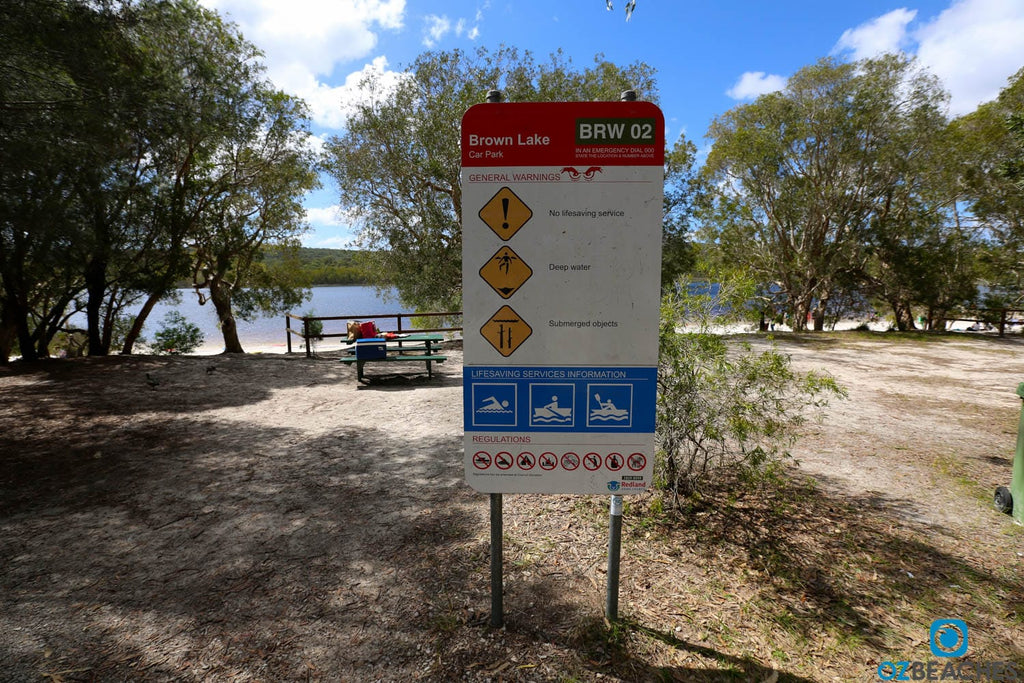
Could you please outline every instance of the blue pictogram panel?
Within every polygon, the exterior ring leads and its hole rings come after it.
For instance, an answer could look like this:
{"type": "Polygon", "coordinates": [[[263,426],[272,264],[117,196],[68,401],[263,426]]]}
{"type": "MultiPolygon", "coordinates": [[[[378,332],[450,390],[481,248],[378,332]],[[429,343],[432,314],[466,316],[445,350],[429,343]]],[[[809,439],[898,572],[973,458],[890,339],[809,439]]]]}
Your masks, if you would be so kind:
{"type": "Polygon", "coordinates": [[[575,426],[575,384],[532,383],[529,387],[530,404],[529,425],[537,427],[556,427],[571,428],[575,426]]]}
{"type": "Polygon", "coordinates": [[[591,433],[653,433],[655,424],[657,367],[567,367],[469,366],[464,369],[464,423],[466,431],[492,431],[591,433]]]}
{"type": "Polygon", "coordinates": [[[517,426],[517,417],[518,407],[517,403],[518,385],[514,383],[494,383],[489,382],[472,385],[471,401],[466,402],[467,410],[471,413],[469,421],[474,427],[482,427],[492,429],[496,427],[505,428],[513,428],[517,426]]]}

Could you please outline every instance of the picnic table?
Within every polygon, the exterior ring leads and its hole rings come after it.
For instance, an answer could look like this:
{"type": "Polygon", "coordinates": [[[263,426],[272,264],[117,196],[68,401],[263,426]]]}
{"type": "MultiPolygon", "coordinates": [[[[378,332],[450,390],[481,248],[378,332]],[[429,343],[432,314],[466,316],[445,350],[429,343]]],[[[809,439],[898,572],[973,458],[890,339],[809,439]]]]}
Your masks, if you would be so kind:
{"type": "Polygon", "coordinates": [[[364,365],[368,363],[399,363],[408,362],[425,363],[428,378],[432,378],[432,364],[444,362],[447,356],[437,354],[438,346],[444,339],[443,335],[436,333],[411,333],[396,335],[391,338],[385,337],[386,351],[384,357],[376,358],[357,358],[355,354],[357,342],[352,342],[342,349],[344,353],[351,354],[340,357],[340,362],[350,365],[355,362],[357,370],[357,381],[362,381],[364,377],[364,365]]]}

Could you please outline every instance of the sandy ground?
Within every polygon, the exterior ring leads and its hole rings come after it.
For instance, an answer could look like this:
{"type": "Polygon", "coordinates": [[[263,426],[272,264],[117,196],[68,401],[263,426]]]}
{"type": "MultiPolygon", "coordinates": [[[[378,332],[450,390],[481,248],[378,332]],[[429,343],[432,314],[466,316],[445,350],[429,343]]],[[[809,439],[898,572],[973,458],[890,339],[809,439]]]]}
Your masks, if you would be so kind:
{"type": "MultiPolygon", "coordinates": [[[[355,382],[355,370],[328,358],[275,355],[97,358],[0,368],[0,681],[140,680],[648,680],[663,671],[637,654],[623,670],[586,645],[586,631],[602,615],[604,544],[599,505],[568,496],[509,496],[506,501],[506,630],[488,630],[488,500],[462,483],[461,351],[453,348],[433,380],[421,375],[374,376],[365,386],[355,382]]],[[[829,496],[851,500],[922,535],[937,534],[1001,559],[1000,576],[1022,574],[1024,543],[988,505],[992,489],[1008,482],[1021,400],[1013,392],[1024,376],[1024,338],[954,338],[927,344],[805,335],[779,339],[797,368],[830,370],[850,391],[800,443],[793,453],[829,496]]],[[[625,567],[623,608],[682,634],[674,609],[636,559],[625,567]]],[[[771,653],[734,653],[714,642],[683,653],[700,664],[672,664],[676,681],[711,675],[726,661],[742,662],[749,680],[772,678],[771,653]]],[[[1002,588],[1010,602],[1024,600],[1019,580],[1002,588]]],[[[1006,650],[1013,637],[999,630],[988,647],[1006,650]]]]}

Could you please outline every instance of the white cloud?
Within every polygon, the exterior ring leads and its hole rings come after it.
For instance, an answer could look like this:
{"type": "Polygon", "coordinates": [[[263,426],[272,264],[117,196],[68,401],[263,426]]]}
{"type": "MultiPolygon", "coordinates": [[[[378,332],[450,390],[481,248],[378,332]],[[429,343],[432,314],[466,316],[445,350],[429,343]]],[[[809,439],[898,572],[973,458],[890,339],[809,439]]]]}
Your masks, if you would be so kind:
{"type": "Polygon", "coordinates": [[[314,122],[323,127],[331,129],[343,129],[348,119],[354,112],[357,104],[367,99],[371,95],[365,90],[364,80],[369,77],[373,77],[384,91],[390,90],[405,77],[404,73],[387,70],[388,63],[386,57],[379,56],[359,70],[347,75],[343,84],[338,86],[330,86],[321,82],[310,74],[297,73],[295,78],[288,78],[290,86],[288,90],[303,98],[311,109],[314,122]]]}
{"type": "MultiPolygon", "coordinates": [[[[428,48],[433,48],[450,33],[458,37],[465,35],[468,40],[475,41],[481,32],[477,24],[467,29],[467,19],[460,18],[454,22],[445,15],[431,15],[424,16],[424,24],[422,44],[428,48]]],[[[479,24],[483,16],[481,10],[477,10],[475,21],[479,24]]]]}
{"type": "Polygon", "coordinates": [[[313,228],[302,237],[302,242],[305,246],[329,248],[356,248],[359,239],[357,226],[357,221],[347,212],[336,204],[325,207],[306,207],[306,220],[313,228]]]}
{"type": "Polygon", "coordinates": [[[402,28],[406,0],[358,0],[354,2],[337,2],[333,0],[217,0],[202,0],[204,4],[213,7],[239,25],[244,35],[266,52],[269,65],[273,67],[281,63],[300,63],[316,74],[329,74],[336,64],[365,57],[377,44],[377,30],[397,30],[402,28]]]}
{"type": "Polygon", "coordinates": [[[1024,3],[1019,0],[960,0],[954,2],[936,18],[926,23],[913,33],[919,44],[916,56],[933,73],[940,77],[951,94],[950,114],[959,115],[973,111],[978,104],[995,98],[1011,76],[1024,65],[1024,3]]]}
{"type": "Polygon", "coordinates": [[[850,52],[853,59],[857,60],[886,53],[894,53],[902,50],[908,42],[907,27],[917,14],[917,11],[900,8],[862,24],[855,28],[846,30],[833,49],[833,53],[841,53],[850,52]]]}
{"type": "Polygon", "coordinates": [[[940,78],[951,96],[950,113],[956,116],[970,112],[981,103],[995,98],[1007,81],[1024,63],[1024,3],[1019,0],[953,0],[949,7],[933,18],[911,25],[917,16],[916,11],[902,9],[893,11],[844,32],[832,52],[847,55],[856,60],[899,50],[916,55],[921,65],[940,78]]]}
{"type": "Polygon", "coordinates": [[[306,220],[313,225],[334,227],[347,226],[351,224],[338,204],[327,207],[306,207],[306,220]]]}
{"type": "Polygon", "coordinates": [[[303,245],[308,247],[321,248],[344,249],[357,249],[359,245],[357,238],[351,235],[338,235],[324,236],[318,233],[303,238],[303,245]]]}
{"type": "Polygon", "coordinates": [[[451,22],[447,16],[429,15],[424,17],[425,24],[422,42],[427,48],[433,48],[452,29],[451,22]]]}
{"type": "Polygon", "coordinates": [[[400,30],[403,26],[406,0],[355,0],[347,3],[328,0],[200,0],[203,4],[216,10],[238,24],[244,36],[265,51],[268,75],[277,87],[303,98],[310,104],[316,123],[330,127],[340,127],[346,118],[339,110],[339,103],[353,90],[352,75],[343,86],[327,86],[322,79],[332,73],[338,65],[364,58],[377,46],[377,33],[382,30],[400,30]]]}
{"type": "Polygon", "coordinates": [[[783,76],[757,71],[759,72],[747,72],[742,75],[733,87],[725,92],[729,97],[738,100],[754,99],[763,94],[781,90],[785,87],[786,80],[783,76]]]}

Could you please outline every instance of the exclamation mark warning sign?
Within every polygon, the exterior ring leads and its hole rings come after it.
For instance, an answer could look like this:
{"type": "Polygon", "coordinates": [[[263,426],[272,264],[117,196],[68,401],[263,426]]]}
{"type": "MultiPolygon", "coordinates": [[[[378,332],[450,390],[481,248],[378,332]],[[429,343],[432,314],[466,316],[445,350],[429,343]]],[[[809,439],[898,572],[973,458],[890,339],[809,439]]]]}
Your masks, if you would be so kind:
{"type": "Polygon", "coordinates": [[[478,214],[481,220],[497,235],[503,240],[508,240],[533,217],[531,209],[508,187],[502,187],[483,207],[478,214]]]}

